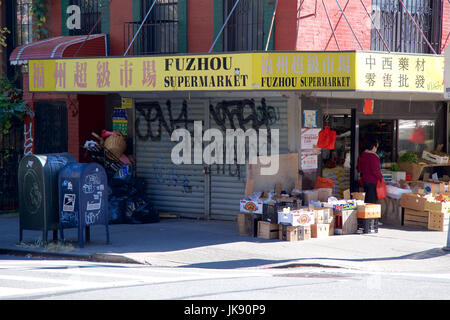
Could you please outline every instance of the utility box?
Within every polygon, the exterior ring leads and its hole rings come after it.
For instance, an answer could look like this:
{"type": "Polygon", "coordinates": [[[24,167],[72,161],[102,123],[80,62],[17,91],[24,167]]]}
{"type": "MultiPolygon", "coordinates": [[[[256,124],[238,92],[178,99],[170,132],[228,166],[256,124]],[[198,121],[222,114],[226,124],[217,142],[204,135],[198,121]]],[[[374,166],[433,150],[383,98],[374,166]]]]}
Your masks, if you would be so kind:
{"type": "Polygon", "coordinates": [[[64,228],[78,228],[78,238],[80,247],[84,247],[84,231],[86,228],[86,239],[89,240],[90,234],[89,226],[101,224],[105,225],[106,231],[107,243],[109,243],[109,231],[108,226],[109,222],[108,213],[108,184],[106,172],[102,166],[96,163],[70,163],[60,170],[58,179],[59,195],[59,215],[61,238],[64,239],[64,228]]]}
{"type": "Polygon", "coordinates": [[[20,241],[23,239],[23,230],[38,230],[43,231],[43,241],[47,243],[47,235],[49,230],[54,230],[54,241],[57,236],[59,225],[58,184],[58,176],[59,172],[66,164],[75,162],[77,160],[69,153],[62,153],[58,154],[27,155],[19,162],[18,177],[19,201],[19,219],[20,241]]]}

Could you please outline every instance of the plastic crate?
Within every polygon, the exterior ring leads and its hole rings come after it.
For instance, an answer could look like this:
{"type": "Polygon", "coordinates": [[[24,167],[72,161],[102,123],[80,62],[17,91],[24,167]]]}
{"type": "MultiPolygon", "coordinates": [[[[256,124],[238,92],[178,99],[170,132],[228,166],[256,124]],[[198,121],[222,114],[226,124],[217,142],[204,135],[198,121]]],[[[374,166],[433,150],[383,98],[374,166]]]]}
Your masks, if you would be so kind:
{"type": "Polygon", "coordinates": [[[379,219],[375,218],[370,219],[366,219],[358,218],[357,221],[358,227],[357,229],[357,233],[365,233],[363,234],[372,233],[378,233],[378,223],[379,219]]]}

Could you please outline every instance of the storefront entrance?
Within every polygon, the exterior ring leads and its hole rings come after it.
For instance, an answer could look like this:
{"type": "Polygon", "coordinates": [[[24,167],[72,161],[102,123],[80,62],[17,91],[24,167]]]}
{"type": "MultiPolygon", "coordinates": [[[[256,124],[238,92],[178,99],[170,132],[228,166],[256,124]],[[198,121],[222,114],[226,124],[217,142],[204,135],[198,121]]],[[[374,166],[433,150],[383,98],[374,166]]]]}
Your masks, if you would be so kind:
{"type": "Polygon", "coordinates": [[[334,184],[333,190],[332,192],[333,196],[341,198],[343,197],[343,191],[350,189],[352,183],[351,179],[353,167],[353,152],[354,130],[352,113],[351,109],[336,109],[332,110],[327,110],[323,116],[323,126],[329,126],[331,130],[336,131],[337,136],[335,142],[335,146],[334,150],[322,149],[321,156],[322,176],[333,180],[334,184]]]}

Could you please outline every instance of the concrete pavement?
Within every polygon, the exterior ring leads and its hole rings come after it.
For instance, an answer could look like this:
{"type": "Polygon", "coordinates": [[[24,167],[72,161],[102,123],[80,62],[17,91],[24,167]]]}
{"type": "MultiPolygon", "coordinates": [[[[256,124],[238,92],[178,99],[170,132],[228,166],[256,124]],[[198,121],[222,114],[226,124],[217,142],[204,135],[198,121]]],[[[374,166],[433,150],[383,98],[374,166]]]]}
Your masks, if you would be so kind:
{"type": "MultiPolygon", "coordinates": [[[[123,224],[109,225],[111,244],[106,244],[105,226],[91,226],[91,241],[82,248],[78,248],[77,229],[65,229],[66,244],[50,244],[46,246],[39,242],[43,234],[39,231],[24,230],[23,243],[19,243],[19,218],[15,216],[0,215],[0,253],[50,257],[55,256],[75,259],[110,262],[125,262],[146,264],[154,266],[211,268],[220,269],[247,268],[257,268],[319,265],[326,267],[337,267],[368,271],[391,272],[448,272],[450,265],[450,252],[443,250],[447,243],[447,232],[432,231],[403,227],[383,225],[376,234],[363,234],[341,235],[295,242],[276,240],[268,240],[237,235],[236,221],[211,221],[184,219],[162,219],[160,223],[146,224],[123,224]]],[[[53,239],[50,231],[49,240],[53,239]]]]}

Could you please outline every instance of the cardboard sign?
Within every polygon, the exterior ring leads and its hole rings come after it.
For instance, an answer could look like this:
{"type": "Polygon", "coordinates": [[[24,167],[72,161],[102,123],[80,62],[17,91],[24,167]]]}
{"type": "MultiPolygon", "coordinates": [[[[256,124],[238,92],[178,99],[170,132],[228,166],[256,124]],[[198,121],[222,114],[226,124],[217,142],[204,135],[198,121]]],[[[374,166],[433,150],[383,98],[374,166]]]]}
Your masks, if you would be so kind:
{"type": "Polygon", "coordinates": [[[317,142],[319,137],[319,133],[321,130],[320,128],[318,129],[303,128],[302,130],[301,128],[301,149],[304,150],[311,150],[315,148],[316,148],[317,142]]]}
{"type": "Polygon", "coordinates": [[[240,210],[241,212],[258,214],[262,214],[263,212],[263,202],[259,201],[253,201],[241,200],[240,203],[240,210]]]}

